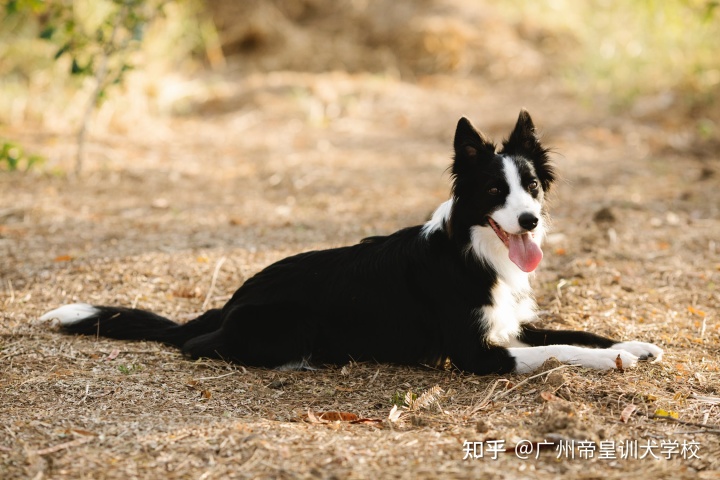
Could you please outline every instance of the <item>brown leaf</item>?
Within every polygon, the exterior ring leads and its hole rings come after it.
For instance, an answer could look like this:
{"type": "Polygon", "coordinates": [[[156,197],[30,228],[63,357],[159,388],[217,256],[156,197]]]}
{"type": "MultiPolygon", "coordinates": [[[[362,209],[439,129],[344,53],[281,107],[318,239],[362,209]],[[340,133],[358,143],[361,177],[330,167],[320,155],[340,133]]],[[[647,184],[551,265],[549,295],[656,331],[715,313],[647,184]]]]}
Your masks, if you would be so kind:
{"type": "Polygon", "coordinates": [[[378,425],[382,423],[384,421],[381,419],[362,418],[352,421],[348,423],[355,424],[369,424],[378,425]]]}
{"type": "Polygon", "coordinates": [[[202,398],[209,399],[213,396],[209,390],[202,390],[201,393],[202,398]]]}
{"type": "Polygon", "coordinates": [[[70,261],[74,258],[70,255],[61,255],[54,258],[55,263],[56,262],[65,262],[70,261]]]}
{"type": "Polygon", "coordinates": [[[308,419],[308,421],[311,423],[329,423],[326,421],[324,421],[318,418],[312,411],[308,410],[308,415],[307,413],[308,419]]]}
{"type": "Polygon", "coordinates": [[[635,411],[637,408],[634,404],[630,404],[625,407],[621,413],[621,420],[623,423],[627,423],[629,419],[635,411]]]}
{"type": "Polygon", "coordinates": [[[355,421],[359,419],[358,415],[352,413],[346,412],[341,412],[331,411],[329,412],[325,412],[320,415],[320,419],[328,421],[343,421],[350,422],[355,421]]]}
{"type": "Polygon", "coordinates": [[[314,413],[308,409],[308,420],[312,423],[320,423],[341,422],[355,422],[360,420],[358,415],[348,412],[343,412],[333,411],[318,413],[314,413]]]}
{"type": "Polygon", "coordinates": [[[540,397],[544,400],[548,402],[560,401],[561,399],[553,393],[550,391],[545,390],[547,391],[543,391],[540,393],[540,397]]]}
{"type": "Polygon", "coordinates": [[[622,359],[620,355],[621,354],[618,354],[615,360],[615,364],[617,369],[622,372],[623,371],[624,371],[622,359]]]}

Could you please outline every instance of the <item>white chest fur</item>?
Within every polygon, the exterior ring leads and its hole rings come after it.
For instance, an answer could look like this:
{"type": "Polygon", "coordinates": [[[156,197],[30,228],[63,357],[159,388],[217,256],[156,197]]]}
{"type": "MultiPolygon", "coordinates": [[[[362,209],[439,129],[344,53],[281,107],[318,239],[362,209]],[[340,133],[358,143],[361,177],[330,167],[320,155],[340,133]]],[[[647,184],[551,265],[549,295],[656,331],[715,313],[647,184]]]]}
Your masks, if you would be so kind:
{"type": "Polygon", "coordinates": [[[500,279],[492,291],[492,304],[478,309],[478,321],[482,323],[486,332],[486,338],[488,342],[494,345],[507,347],[513,344],[520,332],[521,325],[535,319],[536,315],[535,311],[536,305],[529,286],[525,289],[515,289],[500,279]]]}
{"type": "Polygon", "coordinates": [[[483,323],[486,334],[486,339],[489,343],[500,346],[506,346],[514,345],[522,324],[533,321],[536,317],[536,305],[529,282],[530,274],[523,272],[509,260],[507,249],[491,229],[477,226],[471,229],[471,247],[478,259],[492,267],[498,276],[498,280],[491,292],[491,305],[480,308],[478,312],[478,321],[483,323]]]}

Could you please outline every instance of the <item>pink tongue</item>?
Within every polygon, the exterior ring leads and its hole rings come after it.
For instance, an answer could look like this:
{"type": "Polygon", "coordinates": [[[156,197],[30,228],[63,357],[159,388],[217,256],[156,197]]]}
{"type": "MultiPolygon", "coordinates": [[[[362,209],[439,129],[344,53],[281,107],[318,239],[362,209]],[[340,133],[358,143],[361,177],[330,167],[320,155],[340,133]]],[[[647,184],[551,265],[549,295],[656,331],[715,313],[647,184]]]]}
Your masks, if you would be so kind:
{"type": "Polygon", "coordinates": [[[509,257],[512,262],[516,264],[519,268],[525,272],[531,272],[536,269],[543,257],[543,253],[539,247],[528,234],[517,235],[509,234],[509,257]]]}

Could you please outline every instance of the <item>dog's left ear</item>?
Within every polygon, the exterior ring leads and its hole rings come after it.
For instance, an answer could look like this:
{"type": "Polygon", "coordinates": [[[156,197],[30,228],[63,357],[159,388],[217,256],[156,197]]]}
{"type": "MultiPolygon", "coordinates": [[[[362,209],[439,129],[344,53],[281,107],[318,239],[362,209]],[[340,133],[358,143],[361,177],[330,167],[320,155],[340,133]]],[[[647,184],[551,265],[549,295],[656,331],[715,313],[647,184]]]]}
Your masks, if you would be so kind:
{"type": "Polygon", "coordinates": [[[523,108],[520,113],[516,124],[509,138],[503,142],[502,147],[501,154],[523,156],[532,161],[535,167],[538,176],[545,191],[549,190],[550,186],[555,179],[555,173],[548,156],[548,150],[541,145],[536,134],[535,126],[528,112],[523,108]]]}

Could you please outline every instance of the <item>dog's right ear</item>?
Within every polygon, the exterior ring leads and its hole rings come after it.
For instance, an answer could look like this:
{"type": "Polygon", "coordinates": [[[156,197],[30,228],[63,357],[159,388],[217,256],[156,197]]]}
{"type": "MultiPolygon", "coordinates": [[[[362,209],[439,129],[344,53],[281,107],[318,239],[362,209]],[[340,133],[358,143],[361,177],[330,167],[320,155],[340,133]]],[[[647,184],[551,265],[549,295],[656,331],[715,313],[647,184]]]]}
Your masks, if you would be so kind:
{"type": "Polygon", "coordinates": [[[495,145],[490,141],[480,132],[475,129],[467,118],[462,117],[457,124],[454,140],[454,145],[455,155],[454,157],[455,163],[469,161],[473,162],[479,159],[488,158],[492,158],[495,152],[495,145]]]}

